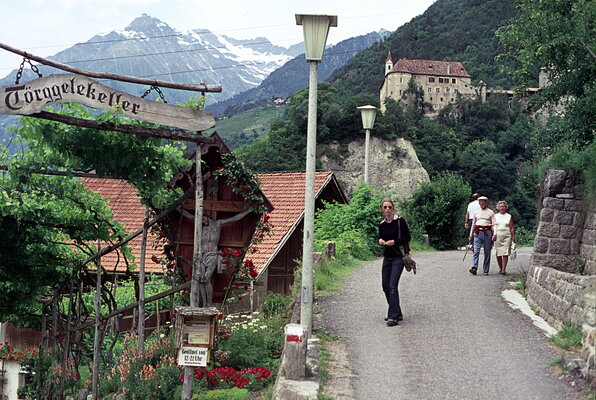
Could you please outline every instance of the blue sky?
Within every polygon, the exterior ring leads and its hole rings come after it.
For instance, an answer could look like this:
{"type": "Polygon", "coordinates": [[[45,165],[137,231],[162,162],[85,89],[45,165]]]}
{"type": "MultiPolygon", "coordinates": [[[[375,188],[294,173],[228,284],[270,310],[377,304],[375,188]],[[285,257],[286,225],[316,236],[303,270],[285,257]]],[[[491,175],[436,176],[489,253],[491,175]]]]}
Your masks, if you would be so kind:
{"type": "MultiPolygon", "coordinates": [[[[298,2],[283,0],[22,0],[16,1],[0,0],[0,42],[40,56],[50,56],[77,43],[86,41],[96,34],[124,28],[135,18],[145,13],[161,20],[177,30],[206,29],[238,39],[248,39],[263,36],[275,44],[286,47],[302,41],[302,28],[295,25],[294,14],[329,14],[338,16],[338,27],[331,28],[327,44],[334,44],[344,39],[384,28],[393,31],[416,16],[424,12],[435,0],[370,0],[364,1],[342,0],[302,0],[298,2]]],[[[4,76],[20,64],[21,58],[0,49],[0,76],[4,76]]]]}

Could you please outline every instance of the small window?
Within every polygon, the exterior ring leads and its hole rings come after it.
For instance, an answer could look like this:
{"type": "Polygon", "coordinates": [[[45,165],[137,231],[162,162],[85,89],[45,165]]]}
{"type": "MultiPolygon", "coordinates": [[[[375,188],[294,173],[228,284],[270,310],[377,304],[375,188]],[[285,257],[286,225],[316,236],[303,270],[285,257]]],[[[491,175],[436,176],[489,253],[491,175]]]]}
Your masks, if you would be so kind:
{"type": "Polygon", "coordinates": [[[435,82],[435,78],[433,77],[429,77],[428,80],[428,82],[435,82]]]}
{"type": "Polygon", "coordinates": [[[436,89],[436,93],[440,93],[440,89],[438,86],[436,89]]]}
{"type": "Polygon", "coordinates": [[[452,83],[455,84],[456,83],[456,79],[454,78],[452,78],[452,83]]]}
{"type": "Polygon", "coordinates": [[[458,93],[458,89],[456,87],[454,90],[455,93],[458,93]]]}
{"type": "Polygon", "coordinates": [[[445,90],[446,93],[449,93],[450,92],[450,88],[448,86],[445,90]]]}
{"type": "Polygon", "coordinates": [[[438,82],[440,83],[444,83],[444,82],[443,78],[438,78],[438,82]]]}
{"type": "Polygon", "coordinates": [[[403,81],[402,79],[404,79],[400,77],[400,83],[404,82],[403,81]]]}
{"type": "Polygon", "coordinates": [[[402,94],[402,90],[399,91],[400,97],[402,94]]]}
{"type": "Polygon", "coordinates": [[[428,87],[428,93],[432,93],[432,88],[430,87],[428,87]]]}
{"type": "Polygon", "coordinates": [[[440,98],[440,101],[443,102],[443,98],[440,98]]]}

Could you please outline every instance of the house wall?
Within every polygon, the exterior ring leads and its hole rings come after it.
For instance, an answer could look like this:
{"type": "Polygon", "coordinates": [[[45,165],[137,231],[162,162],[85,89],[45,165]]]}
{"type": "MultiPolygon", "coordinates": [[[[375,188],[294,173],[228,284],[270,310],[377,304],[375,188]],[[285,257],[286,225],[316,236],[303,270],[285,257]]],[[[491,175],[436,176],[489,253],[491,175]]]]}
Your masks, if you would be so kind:
{"type": "Polygon", "coordinates": [[[386,75],[385,80],[381,88],[380,95],[381,110],[385,112],[385,99],[389,97],[397,101],[402,100],[402,95],[407,89],[410,78],[413,78],[416,84],[421,87],[424,93],[424,101],[432,104],[434,110],[437,111],[449,104],[455,102],[458,93],[464,96],[473,96],[477,94],[477,88],[471,84],[471,78],[467,77],[442,76],[430,75],[414,75],[402,72],[395,72],[386,75]]]}

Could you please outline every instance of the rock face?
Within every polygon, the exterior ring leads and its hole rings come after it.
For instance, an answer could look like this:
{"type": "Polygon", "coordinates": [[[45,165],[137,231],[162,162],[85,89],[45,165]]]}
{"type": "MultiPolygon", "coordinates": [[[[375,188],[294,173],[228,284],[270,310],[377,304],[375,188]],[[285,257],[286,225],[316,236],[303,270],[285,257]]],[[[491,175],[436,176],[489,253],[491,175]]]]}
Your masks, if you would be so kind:
{"type": "MultiPolygon", "coordinates": [[[[370,140],[369,167],[369,184],[374,188],[383,192],[394,192],[397,199],[407,199],[419,187],[421,183],[430,181],[428,173],[422,166],[411,143],[403,138],[388,141],[377,138],[371,136],[370,140]]],[[[340,145],[335,142],[319,150],[323,153],[320,157],[321,163],[324,169],[334,171],[348,197],[359,182],[364,180],[364,162],[365,138],[351,142],[348,146],[347,152],[340,149],[340,145]]]]}

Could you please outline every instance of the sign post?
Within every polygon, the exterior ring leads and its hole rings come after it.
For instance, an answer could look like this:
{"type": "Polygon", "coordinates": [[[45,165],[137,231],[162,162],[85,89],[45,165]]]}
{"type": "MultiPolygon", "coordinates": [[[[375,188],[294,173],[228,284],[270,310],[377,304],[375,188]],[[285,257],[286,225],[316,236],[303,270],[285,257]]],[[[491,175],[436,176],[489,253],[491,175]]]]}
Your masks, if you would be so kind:
{"type": "Polygon", "coordinates": [[[216,317],[219,311],[214,307],[202,308],[185,306],[175,308],[176,318],[175,332],[176,334],[176,347],[178,350],[178,365],[188,367],[206,367],[210,357],[210,352],[213,348],[215,344],[215,333],[216,317]]]}

